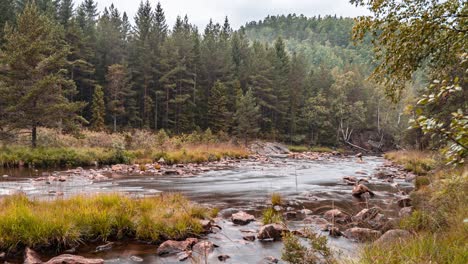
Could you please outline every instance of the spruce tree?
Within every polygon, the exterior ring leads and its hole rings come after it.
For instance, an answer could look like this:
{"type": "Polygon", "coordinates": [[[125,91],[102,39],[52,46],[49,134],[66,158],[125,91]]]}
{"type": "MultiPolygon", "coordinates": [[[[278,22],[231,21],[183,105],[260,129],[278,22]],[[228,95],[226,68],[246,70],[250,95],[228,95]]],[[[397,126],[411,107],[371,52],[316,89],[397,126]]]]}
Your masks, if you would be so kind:
{"type": "Polygon", "coordinates": [[[78,120],[82,120],[80,116],[76,114],[84,105],[79,102],[70,103],[69,98],[76,94],[76,87],[73,81],[67,78],[66,69],[69,48],[63,40],[63,34],[58,25],[45,15],[41,13],[35,4],[28,4],[22,13],[18,15],[16,27],[11,26],[7,27],[5,37],[5,44],[0,56],[0,65],[5,65],[7,70],[0,75],[0,95],[5,102],[6,112],[4,117],[10,127],[20,129],[29,129],[31,133],[31,143],[34,148],[37,144],[37,128],[41,126],[52,127],[73,128],[78,120]]]}
{"type": "Polygon", "coordinates": [[[104,129],[105,125],[105,112],[104,93],[102,88],[100,85],[96,85],[95,88],[93,96],[92,105],[91,107],[92,111],[91,128],[96,131],[101,131],[104,129]]]}
{"type": "Polygon", "coordinates": [[[60,3],[58,9],[57,15],[57,19],[60,24],[64,26],[64,27],[66,30],[68,26],[71,19],[73,15],[73,0],[60,0],[60,3]]]}
{"type": "Polygon", "coordinates": [[[227,106],[228,105],[226,93],[227,94],[225,85],[219,81],[217,81],[211,90],[211,95],[208,104],[209,112],[208,110],[209,126],[213,132],[219,132],[221,131],[226,132],[228,127],[230,116],[227,106]]]}
{"type": "Polygon", "coordinates": [[[238,102],[237,110],[235,114],[236,126],[236,132],[239,137],[243,138],[245,142],[257,136],[260,129],[258,124],[260,117],[260,109],[256,102],[255,98],[251,89],[249,89],[245,95],[241,95],[238,102]]]}
{"type": "Polygon", "coordinates": [[[128,81],[128,75],[127,68],[123,65],[116,64],[109,66],[107,76],[106,74],[107,85],[106,89],[107,103],[108,114],[112,117],[113,124],[113,128],[114,132],[117,131],[118,119],[122,120],[126,113],[125,100],[127,98],[131,95],[129,86],[128,81]]]}
{"type": "Polygon", "coordinates": [[[4,29],[6,24],[7,23],[11,23],[14,21],[15,17],[15,8],[14,1],[10,0],[0,0],[0,45],[2,44],[3,40],[4,29]]]}

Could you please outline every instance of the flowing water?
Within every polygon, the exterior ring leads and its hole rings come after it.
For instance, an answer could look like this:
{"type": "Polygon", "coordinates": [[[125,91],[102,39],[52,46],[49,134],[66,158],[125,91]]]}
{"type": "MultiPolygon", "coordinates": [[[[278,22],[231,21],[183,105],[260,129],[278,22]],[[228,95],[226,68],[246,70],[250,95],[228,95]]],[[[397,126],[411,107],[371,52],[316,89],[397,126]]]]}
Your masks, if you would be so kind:
{"type": "MultiPolygon", "coordinates": [[[[243,242],[240,229],[258,229],[259,223],[253,223],[245,227],[234,226],[228,219],[233,212],[244,210],[259,217],[266,206],[272,193],[280,193],[291,208],[298,209],[310,209],[316,214],[320,214],[332,207],[336,207],[353,214],[369,206],[380,206],[387,217],[394,217],[398,211],[393,198],[398,190],[387,183],[371,180],[368,185],[377,195],[369,200],[355,199],[351,194],[352,186],[345,185],[341,178],[345,176],[354,176],[366,178],[372,175],[376,169],[384,163],[384,159],[379,157],[366,157],[363,163],[359,163],[353,158],[334,158],[319,160],[297,160],[282,158],[274,158],[265,162],[251,160],[235,163],[232,168],[204,173],[193,177],[161,176],[134,176],[120,175],[107,181],[95,182],[83,177],[73,176],[65,182],[54,182],[34,181],[33,179],[49,172],[28,170],[8,170],[0,171],[0,175],[10,175],[0,178],[0,196],[9,195],[21,191],[32,197],[43,199],[56,199],[56,193],[62,193],[66,196],[95,193],[113,193],[117,192],[139,197],[164,192],[180,192],[192,200],[204,204],[222,209],[220,224],[223,231],[208,235],[209,240],[220,246],[208,258],[208,263],[219,263],[217,255],[226,254],[232,257],[225,263],[262,263],[263,257],[272,256],[280,259],[282,246],[281,242],[243,242]]],[[[143,258],[143,263],[180,263],[174,258],[160,258],[155,255],[156,246],[122,242],[115,245],[112,250],[97,254],[93,252],[96,245],[88,245],[78,249],[78,253],[86,257],[100,257],[111,263],[134,263],[129,257],[136,256],[143,258]]],[[[344,238],[330,239],[330,244],[335,250],[340,251],[343,258],[355,257],[359,245],[344,238]]],[[[292,220],[287,224],[294,229],[305,225],[300,220],[292,220]]],[[[400,181],[400,189],[411,188],[410,184],[400,181]]],[[[66,172],[50,172],[58,176],[66,172]]]]}

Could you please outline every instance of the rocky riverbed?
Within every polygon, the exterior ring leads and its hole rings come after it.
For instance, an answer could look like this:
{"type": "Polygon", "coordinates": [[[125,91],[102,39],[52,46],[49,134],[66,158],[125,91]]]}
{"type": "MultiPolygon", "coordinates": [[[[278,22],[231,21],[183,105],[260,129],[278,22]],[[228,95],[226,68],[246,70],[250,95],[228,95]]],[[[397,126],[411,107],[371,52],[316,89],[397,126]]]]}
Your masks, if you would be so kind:
{"type": "MultiPolygon", "coordinates": [[[[337,153],[325,154],[307,153],[298,155],[253,156],[248,160],[239,161],[229,160],[199,165],[192,164],[168,166],[162,161],[158,163],[131,166],[119,165],[108,167],[45,172],[29,170],[3,171],[0,183],[0,195],[10,195],[16,192],[24,192],[29,196],[44,199],[53,199],[81,194],[119,192],[138,197],[166,192],[180,192],[196,202],[221,209],[215,221],[209,223],[207,235],[182,243],[173,241],[162,245],[148,245],[133,241],[114,241],[107,245],[91,243],[68,252],[82,257],[101,260],[107,263],[176,263],[197,259],[202,262],[213,263],[280,263],[282,244],[276,235],[282,231],[289,231],[299,235],[307,228],[329,237],[329,243],[340,258],[355,258],[361,242],[383,241],[410,234],[394,229],[398,218],[411,212],[410,201],[406,193],[412,189],[413,175],[379,157],[366,157],[361,161],[355,157],[342,156],[337,153]],[[284,199],[283,205],[275,208],[287,219],[286,226],[261,226],[261,211],[270,206],[269,199],[272,193],[279,193],[284,199]],[[374,195],[366,193],[360,196],[353,196],[353,189],[360,184],[367,186],[374,195]]],[[[49,261],[58,253],[42,252],[40,261],[49,261]]],[[[19,255],[8,258],[10,263],[20,263],[23,259],[19,255]]]]}

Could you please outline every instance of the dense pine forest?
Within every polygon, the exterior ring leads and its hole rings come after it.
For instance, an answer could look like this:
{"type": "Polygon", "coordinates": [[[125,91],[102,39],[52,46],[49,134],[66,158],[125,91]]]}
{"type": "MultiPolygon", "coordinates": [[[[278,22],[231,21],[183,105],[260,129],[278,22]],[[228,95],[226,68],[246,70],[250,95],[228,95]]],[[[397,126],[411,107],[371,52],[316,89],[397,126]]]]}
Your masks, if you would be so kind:
{"type": "Polygon", "coordinates": [[[99,131],[120,131],[134,128],[158,131],[162,129],[171,134],[187,133],[209,129],[214,133],[234,135],[244,138],[262,138],[297,144],[332,145],[368,141],[378,150],[386,139],[393,146],[404,123],[400,122],[402,109],[388,103],[380,86],[365,79],[373,69],[373,58],[369,40],[355,45],[351,38],[354,19],[331,16],[307,18],[301,15],[270,16],[261,21],[249,23],[235,31],[231,27],[227,18],[221,23],[210,21],[203,30],[191,24],[188,17],[178,17],[175,25],[167,25],[163,7],[159,3],[141,2],[133,24],[124,12],[111,5],[98,13],[96,1],[88,0],[78,4],[70,0],[41,0],[29,5],[26,1],[2,0],[1,5],[0,26],[5,28],[1,35],[2,53],[0,58],[1,72],[0,127],[3,137],[11,137],[18,129],[31,131],[33,146],[36,140],[37,127],[57,127],[65,132],[72,132],[81,127],[99,131]]]}

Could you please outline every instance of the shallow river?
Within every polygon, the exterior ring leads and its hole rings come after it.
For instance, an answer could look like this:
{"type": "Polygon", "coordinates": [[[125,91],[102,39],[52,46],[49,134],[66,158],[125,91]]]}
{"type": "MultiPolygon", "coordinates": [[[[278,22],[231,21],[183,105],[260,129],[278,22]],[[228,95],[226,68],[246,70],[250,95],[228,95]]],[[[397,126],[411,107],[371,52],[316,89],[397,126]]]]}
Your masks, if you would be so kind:
{"type": "MultiPolygon", "coordinates": [[[[216,257],[221,254],[226,254],[232,257],[225,263],[262,263],[263,257],[272,256],[280,259],[282,245],[278,242],[243,242],[240,229],[257,229],[259,224],[253,223],[245,227],[235,227],[226,219],[234,212],[241,209],[259,216],[265,207],[272,193],[280,193],[290,205],[296,209],[309,209],[318,215],[333,207],[337,207],[349,213],[355,213],[368,206],[376,205],[382,208],[387,217],[395,216],[397,207],[392,199],[398,190],[388,184],[371,180],[369,186],[377,195],[369,201],[353,198],[351,194],[352,186],[345,185],[342,181],[343,176],[354,176],[366,178],[373,175],[375,169],[385,163],[382,157],[366,157],[363,164],[356,162],[355,158],[332,158],[319,161],[298,160],[275,158],[268,162],[244,161],[237,163],[233,168],[209,172],[192,177],[162,176],[120,176],[108,181],[95,182],[79,177],[74,177],[62,183],[54,182],[47,184],[43,181],[33,182],[33,178],[41,176],[44,172],[28,170],[0,170],[0,175],[10,175],[0,179],[0,196],[10,195],[21,190],[30,196],[43,199],[57,199],[54,193],[61,192],[66,196],[81,194],[119,192],[137,196],[153,195],[162,192],[180,192],[194,201],[223,209],[220,214],[225,218],[220,221],[222,232],[209,235],[208,239],[220,246],[208,259],[208,263],[219,263],[216,257]]],[[[129,256],[143,257],[144,263],[179,263],[176,259],[155,257],[156,246],[122,243],[116,245],[112,250],[98,254],[93,252],[96,245],[89,245],[78,249],[79,254],[88,257],[102,257],[110,263],[133,263],[129,256]]],[[[344,238],[330,239],[330,243],[335,250],[340,251],[343,258],[351,258],[356,256],[359,245],[344,238]]],[[[302,221],[289,221],[288,226],[295,228],[302,226],[302,221]]],[[[410,184],[399,180],[400,188],[411,188],[410,184]]],[[[59,175],[63,172],[54,172],[59,175]]]]}

